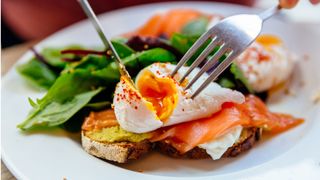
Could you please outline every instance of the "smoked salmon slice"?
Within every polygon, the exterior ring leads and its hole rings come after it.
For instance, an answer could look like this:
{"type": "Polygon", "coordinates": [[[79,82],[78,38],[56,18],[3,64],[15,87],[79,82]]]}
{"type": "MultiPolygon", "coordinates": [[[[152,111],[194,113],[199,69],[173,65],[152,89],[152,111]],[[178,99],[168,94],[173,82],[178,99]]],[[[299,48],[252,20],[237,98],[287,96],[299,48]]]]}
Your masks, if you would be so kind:
{"type": "Polygon", "coordinates": [[[157,130],[154,136],[151,140],[153,142],[164,140],[176,148],[179,152],[184,153],[203,143],[211,141],[227,133],[235,127],[239,125],[246,127],[263,127],[267,131],[274,133],[282,132],[295,126],[303,122],[303,119],[298,119],[289,115],[273,113],[269,111],[264,103],[258,98],[252,95],[246,96],[246,101],[242,104],[225,103],[220,111],[212,115],[211,117],[188,122],[157,130]]]}
{"type": "Polygon", "coordinates": [[[300,124],[304,121],[302,118],[296,118],[290,115],[281,113],[276,113],[270,112],[264,102],[262,101],[258,98],[253,95],[250,95],[246,97],[246,101],[242,104],[237,106],[239,108],[243,111],[248,115],[249,115],[252,120],[251,125],[255,127],[262,127],[265,131],[266,132],[273,134],[280,133],[287,130],[300,124]]]}
{"type": "Polygon", "coordinates": [[[116,119],[116,117],[113,109],[109,109],[101,111],[97,112],[93,112],[93,110],[85,120],[82,126],[82,130],[90,131],[95,130],[100,130],[107,127],[115,126],[119,125],[116,119]]]}
{"type": "Polygon", "coordinates": [[[153,16],[143,25],[140,28],[133,32],[125,34],[124,36],[135,36],[133,35],[146,36],[157,37],[163,34],[164,34],[169,37],[174,33],[176,32],[180,32],[185,25],[191,21],[203,16],[206,17],[210,18],[210,16],[202,13],[198,11],[190,9],[175,9],[173,10],[169,10],[168,12],[164,13],[160,13],[156,14],[153,16]]]}

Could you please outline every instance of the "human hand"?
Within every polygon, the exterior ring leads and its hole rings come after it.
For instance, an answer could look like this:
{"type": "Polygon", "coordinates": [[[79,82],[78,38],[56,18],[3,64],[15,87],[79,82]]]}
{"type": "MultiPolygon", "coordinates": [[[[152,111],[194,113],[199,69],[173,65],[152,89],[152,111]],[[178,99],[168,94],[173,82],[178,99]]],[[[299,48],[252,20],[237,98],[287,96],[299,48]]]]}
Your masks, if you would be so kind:
{"type": "MultiPolygon", "coordinates": [[[[279,4],[282,8],[289,9],[294,8],[298,2],[300,0],[279,0],[279,4]]],[[[310,2],[311,3],[315,5],[316,4],[320,3],[320,0],[309,0],[310,2]]]]}

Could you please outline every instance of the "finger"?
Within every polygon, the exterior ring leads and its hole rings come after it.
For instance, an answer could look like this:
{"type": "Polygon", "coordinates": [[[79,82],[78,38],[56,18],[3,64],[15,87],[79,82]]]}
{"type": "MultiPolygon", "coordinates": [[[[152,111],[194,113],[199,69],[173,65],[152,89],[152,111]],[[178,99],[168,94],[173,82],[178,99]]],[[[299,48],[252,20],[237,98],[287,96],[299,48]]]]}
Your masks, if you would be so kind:
{"type": "MultiPolygon", "coordinates": [[[[283,8],[290,9],[294,7],[295,7],[299,0],[279,0],[279,5],[283,8]]],[[[314,1],[320,1],[318,0],[311,0],[314,1]]]]}
{"type": "Polygon", "coordinates": [[[320,3],[320,0],[310,0],[311,3],[315,5],[320,3]]]}

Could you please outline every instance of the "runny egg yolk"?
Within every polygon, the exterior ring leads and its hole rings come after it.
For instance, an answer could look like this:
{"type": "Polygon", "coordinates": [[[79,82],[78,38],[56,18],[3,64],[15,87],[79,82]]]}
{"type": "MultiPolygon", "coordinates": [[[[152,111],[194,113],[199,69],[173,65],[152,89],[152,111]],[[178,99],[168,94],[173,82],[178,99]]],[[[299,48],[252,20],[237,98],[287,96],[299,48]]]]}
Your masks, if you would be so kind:
{"type": "Polygon", "coordinates": [[[175,83],[173,79],[169,77],[157,77],[151,72],[147,70],[140,75],[139,79],[137,79],[137,89],[138,87],[140,93],[148,102],[152,103],[157,115],[162,122],[165,122],[169,117],[172,113],[176,106],[178,101],[178,91],[175,83]]]}
{"type": "Polygon", "coordinates": [[[281,39],[274,35],[264,34],[265,35],[261,35],[257,37],[256,41],[262,45],[266,48],[267,48],[271,46],[277,45],[281,45],[282,43],[281,39]]]}

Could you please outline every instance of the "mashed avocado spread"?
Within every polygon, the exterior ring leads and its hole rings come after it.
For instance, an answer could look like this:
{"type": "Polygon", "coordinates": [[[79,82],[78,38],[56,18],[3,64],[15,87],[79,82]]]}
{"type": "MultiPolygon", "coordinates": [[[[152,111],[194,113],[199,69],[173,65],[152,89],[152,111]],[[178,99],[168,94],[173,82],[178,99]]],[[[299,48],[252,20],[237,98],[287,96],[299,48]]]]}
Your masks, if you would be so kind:
{"type": "Polygon", "coordinates": [[[140,134],[129,132],[123,129],[119,126],[112,126],[114,127],[103,128],[102,130],[98,131],[87,131],[86,134],[88,137],[92,139],[97,141],[110,142],[110,143],[115,142],[121,142],[125,141],[134,142],[138,142],[142,141],[151,137],[151,133],[142,133],[140,134]]]}

